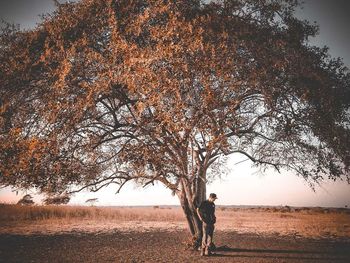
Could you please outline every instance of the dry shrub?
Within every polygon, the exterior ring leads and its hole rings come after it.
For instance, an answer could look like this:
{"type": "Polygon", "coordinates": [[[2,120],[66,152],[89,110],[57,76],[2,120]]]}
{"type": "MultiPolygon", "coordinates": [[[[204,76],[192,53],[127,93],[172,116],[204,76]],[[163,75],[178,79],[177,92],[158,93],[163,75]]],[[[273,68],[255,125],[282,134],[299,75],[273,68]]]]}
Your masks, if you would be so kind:
{"type": "Polygon", "coordinates": [[[295,216],[288,214],[280,214],[280,218],[295,218],[295,216]]]}
{"type": "Polygon", "coordinates": [[[196,240],[196,237],[192,236],[193,237],[188,237],[187,239],[182,242],[182,243],[184,246],[186,250],[194,250],[198,248],[196,240]]]}

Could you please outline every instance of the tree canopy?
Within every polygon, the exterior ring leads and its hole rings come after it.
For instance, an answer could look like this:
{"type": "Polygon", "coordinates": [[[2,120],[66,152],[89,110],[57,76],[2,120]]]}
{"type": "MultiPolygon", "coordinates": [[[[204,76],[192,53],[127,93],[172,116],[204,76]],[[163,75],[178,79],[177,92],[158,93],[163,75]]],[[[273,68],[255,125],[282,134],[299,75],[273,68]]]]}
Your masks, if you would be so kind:
{"type": "Polygon", "coordinates": [[[112,1],[84,0],[77,3],[59,4],[56,11],[46,16],[34,30],[22,31],[8,25],[3,25],[0,40],[0,184],[26,188],[34,187],[45,192],[61,192],[87,188],[94,191],[113,182],[122,186],[128,181],[133,180],[144,185],[160,182],[177,194],[185,194],[192,201],[198,198],[199,185],[217,174],[217,169],[229,154],[242,154],[258,166],[292,170],[310,182],[320,182],[324,178],[349,180],[349,131],[350,75],[340,59],[331,59],[327,49],[309,46],[308,39],[318,33],[317,27],[294,17],[294,10],[299,4],[297,0],[237,0],[206,3],[178,0],[154,0],[112,1]]]}
{"type": "Polygon", "coordinates": [[[32,199],[34,198],[29,194],[27,194],[23,196],[17,203],[17,205],[34,205],[35,203],[32,199]]]}
{"type": "Polygon", "coordinates": [[[44,204],[47,205],[58,205],[65,204],[69,203],[70,199],[71,198],[67,195],[54,196],[50,195],[52,196],[47,196],[43,201],[44,204]]]}

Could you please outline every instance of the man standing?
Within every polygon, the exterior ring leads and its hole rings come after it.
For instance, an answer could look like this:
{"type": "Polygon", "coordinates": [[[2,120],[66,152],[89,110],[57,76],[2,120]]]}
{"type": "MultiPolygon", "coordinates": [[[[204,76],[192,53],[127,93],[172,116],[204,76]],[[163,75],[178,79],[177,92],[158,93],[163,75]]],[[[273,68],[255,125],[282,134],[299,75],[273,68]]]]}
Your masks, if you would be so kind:
{"type": "Polygon", "coordinates": [[[212,192],[209,196],[208,200],[203,201],[197,209],[197,213],[199,217],[202,222],[203,235],[202,239],[201,256],[207,255],[206,256],[212,255],[211,254],[210,247],[213,239],[214,227],[215,222],[216,224],[215,210],[215,206],[214,202],[217,198],[216,194],[212,192]]]}

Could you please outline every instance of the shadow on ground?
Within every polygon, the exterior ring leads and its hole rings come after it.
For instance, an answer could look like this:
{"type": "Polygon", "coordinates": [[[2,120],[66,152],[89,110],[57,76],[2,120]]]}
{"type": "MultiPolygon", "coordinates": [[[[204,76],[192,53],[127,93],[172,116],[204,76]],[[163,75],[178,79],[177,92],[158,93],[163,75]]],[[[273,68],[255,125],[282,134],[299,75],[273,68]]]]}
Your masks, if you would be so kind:
{"type": "Polygon", "coordinates": [[[234,248],[224,245],[216,248],[212,258],[218,257],[227,258],[246,258],[275,259],[279,259],[283,262],[288,259],[289,260],[293,259],[298,260],[310,260],[315,261],[315,260],[328,262],[343,261],[347,260],[348,256],[346,251],[342,251],[345,253],[340,253],[336,251],[327,251],[329,252],[319,251],[294,250],[280,249],[256,249],[234,248]]]}
{"type": "Polygon", "coordinates": [[[308,263],[327,262],[346,263],[350,262],[350,240],[324,240],[298,239],[291,237],[269,236],[263,236],[252,234],[240,234],[233,232],[217,232],[214,237],[217,248],[214,255],[210,257],[200,257],[200,251],[185,250],[184,242],[188,237],[188,233],[184,231],[172,232],[154,230],[146,232],[121,232],[115,231],[104,233],[85,233],[75,232],[50,235],[18,235],[4,234],[0,235],[0,262],[131,262],[206,262],[265,263],[283,262],[308,263]]]}

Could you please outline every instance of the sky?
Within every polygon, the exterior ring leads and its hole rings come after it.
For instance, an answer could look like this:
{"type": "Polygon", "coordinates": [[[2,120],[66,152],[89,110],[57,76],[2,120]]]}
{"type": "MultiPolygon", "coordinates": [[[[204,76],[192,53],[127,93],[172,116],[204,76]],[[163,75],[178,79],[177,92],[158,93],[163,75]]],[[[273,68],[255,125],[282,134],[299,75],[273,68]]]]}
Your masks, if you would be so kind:
{"type": "MultiPolygon", "coordinates": [[[[215,202],[219,205],[280,205],[299,206],[350,207],[350,186],[345,182],[338,181],[336,182],[326,181],[314,191],[308,185],[303,179],[289,172],[278,173],[268,169],[264,174],[256,168],[252,168],[249,162],[242,162],[239,156],[230,156],[228,163],[228,174],[208,185],[206,193],[215,192],[219,199],[215,202]]],[[[330,54],[334,57],[341,57],[346,65],[350,68],[350,18],[348,14],[350,10],[350,0],[304,0],[303,8],[297,10],[296,15],[300,18],[306,19],[312,22],[316,21],[320,28],[320,35],[310,40],[311,44],[319,46],[327,45],[330,49],[330,54]]],[[[96,193],[84,192],[74,195],[70,203],[76,205],[84,204],[88,198],[98,198],[98,205],[179,205],[178,199],[171,195],[170,191],[161,185],[150,186],[143,189],[131,183],[124,187],[119,194],[115,194],[116,186],[112,186],[103,189],[96,193]]],[[[39,14],[51,12],[56,8],[51,0],[0,0],[0,18],[6,21],[18,24],[24,29],[33,28],[40,20],[39,14]]],[[[0,192],[0,202],[16,203],[25,192],[35,195],[35,201],[40,202],[43,197],[35,194],[35,191],[31,190],[16,193],[9,188],[2,188],[0,192]]]]}

